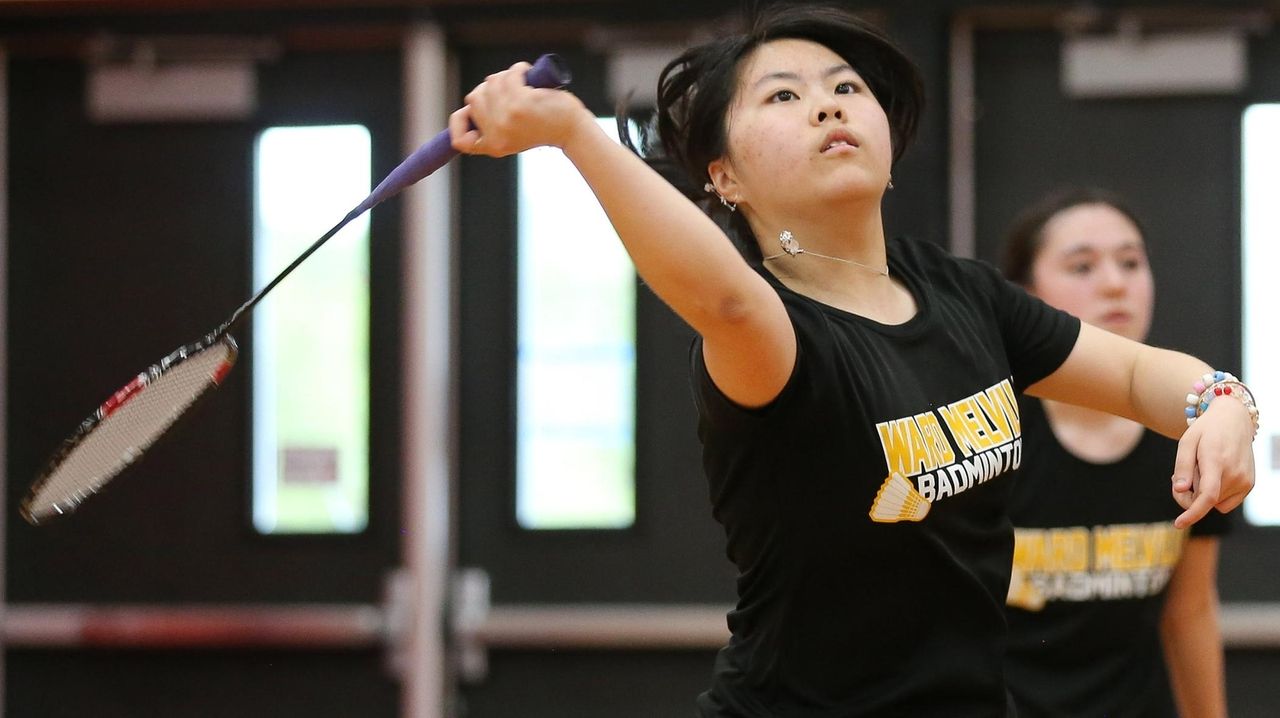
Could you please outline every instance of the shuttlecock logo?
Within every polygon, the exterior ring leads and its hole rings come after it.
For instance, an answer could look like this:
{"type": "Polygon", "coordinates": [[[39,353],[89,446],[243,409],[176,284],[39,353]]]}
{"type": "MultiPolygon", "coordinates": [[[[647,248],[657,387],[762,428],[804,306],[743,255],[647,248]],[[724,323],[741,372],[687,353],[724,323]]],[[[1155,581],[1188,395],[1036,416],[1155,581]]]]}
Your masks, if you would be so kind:
{"type": "Polygon", "coordinates": [[[910,481],[897,472],[893,472],[884,482],[878,491],[869,513],[870,517],[873,521],[885,523],[894,523],[902,521],[910,521],[917,522],[923,520],[931,508],[931,503],[917,491],[910,481]]]}
{"type": "Polygon", "coordinates": [[[1007,604],[1014,607],[1029,611],[1039,611],[1043,609],[1046,603],[1046,597],[1033,582],[1028,574],[1022,570],[1015,561],[1012,568],[1010,586],[1007,598],[1007,604]]]}

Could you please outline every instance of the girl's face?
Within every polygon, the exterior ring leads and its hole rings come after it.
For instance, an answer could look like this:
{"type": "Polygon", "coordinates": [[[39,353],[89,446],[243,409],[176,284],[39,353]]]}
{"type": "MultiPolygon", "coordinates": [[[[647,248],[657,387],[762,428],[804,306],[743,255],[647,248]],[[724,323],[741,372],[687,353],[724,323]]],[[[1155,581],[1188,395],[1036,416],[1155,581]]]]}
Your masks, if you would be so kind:
{"type": "Polygon", "coordinates": [[[1153,280],[1140,230],[1123,213],[1106,204],[1086,204],[1069,208],[1058,213],[1044,226],[1042,244],[1032,266],[1030,291],[1051,305],[1069,312],[1087,322],[1134,340],[1144,341],[1150,328],[1154,298],[1153,280]]]}
{"type": "Polygon", "coordinates": [[[807,40],[785,39],[762,44],[743,62],[736,94],[728,112],[728,156],[712,163],[708,170],[725,196],[745,202],[754,211],[813,209],[814,204],[855,197],[879,199],[885,190],[892,161],[889,124],[883,109],[859,74],[839,55],[822,45],[807,40]]]}

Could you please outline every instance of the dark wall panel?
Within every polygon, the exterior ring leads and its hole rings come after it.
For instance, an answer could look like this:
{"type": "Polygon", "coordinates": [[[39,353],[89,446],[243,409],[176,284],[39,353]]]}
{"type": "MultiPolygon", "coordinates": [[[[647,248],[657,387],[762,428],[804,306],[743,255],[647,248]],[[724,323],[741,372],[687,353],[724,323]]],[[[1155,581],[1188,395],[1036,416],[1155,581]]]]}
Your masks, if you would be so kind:
{"type": "Polygon", "coordinates": [[[1233,97],[1074,99],[1064,97],[1058,77],[1060,34],[992,32],[977,37],[977,232],[979,256],[998,262],[1004,235],[1019,210],[1055,188],[1071,184],[1098,185],[1126,197],[1146,226],[1157,288],[1157,307],[1151,342],[1191,352],[1218,366],[1239,366],[1238,327],[1231,321],[1188,322],[1189,309],[1203,317],[1232,317],[1238,311],[1238,213],[1237,130],[1240,100],[1233,97]]]}
{"type": "Polygon", "coordinates": [[[709,685],[713,653],[699,651],[620,654],[613,653],[572,651],[568,652],[499,652],[490,657],[489,675],[481,688],[462,690],[457,718],[509,718],[518,714],[522,718],[666,718],[694,715],[694,700],[709,685]]]}
{"type": "Polygon", "coordinates": [[[1229,714],[1234,718],[1274,718],[1280,703],[1280,688],[1275,679],[1280,673],[1280,651],[1270,650],[1263,651],[1240,650],[1226,652],[1227,693],[1229,714]]]}
{"type": "Polygon", "coordinates": [[[79,718],[86,716],[142,718],[196,717],[201,718],[348,718],[389,718],[398,715],[399,686],[382,671],[380,652],[296,654],[292,653],[219,651],[196,654],[117,651],[74,652],[34,650],[9,652],[5,685],[6,717],[79,718]]]}

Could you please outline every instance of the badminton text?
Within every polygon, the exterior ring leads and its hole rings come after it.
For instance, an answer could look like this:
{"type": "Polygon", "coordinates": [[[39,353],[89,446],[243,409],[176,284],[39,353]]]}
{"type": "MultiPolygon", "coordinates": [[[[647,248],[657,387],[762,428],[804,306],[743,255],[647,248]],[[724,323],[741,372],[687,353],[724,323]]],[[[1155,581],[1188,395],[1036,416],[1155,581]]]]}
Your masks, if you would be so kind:
{"type": "Polygon", "coordinates": [[[1007,379],[984,390],[933,410],[876,424],[889,473],[895,472],[912,479],[919,494],[931,503],[962,493],[1020,466],[1022,449],[1020,417],[1011,382],[1007,379]]]}

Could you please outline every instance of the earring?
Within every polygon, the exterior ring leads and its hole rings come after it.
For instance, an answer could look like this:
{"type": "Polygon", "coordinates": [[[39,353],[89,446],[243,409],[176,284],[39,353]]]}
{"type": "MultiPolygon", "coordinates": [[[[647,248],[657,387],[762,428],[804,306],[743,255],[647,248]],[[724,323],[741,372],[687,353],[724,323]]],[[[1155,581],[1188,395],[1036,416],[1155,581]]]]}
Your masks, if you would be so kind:
{"type": "Polygon", "coordinates": [[[712,183],[709,182],[704,184],[704,191],[715,194],[719,199],[720,202],[731,212],[735,212],[737,208],[737,204],[729,201],[722,195],[718,192],[712,183]]]}
{"type": "Polygon", "coordinates": [[[891,174],[888,181],[887,188],[888,190],[892,190],[894,189],[894,185],[891,174]]]}

